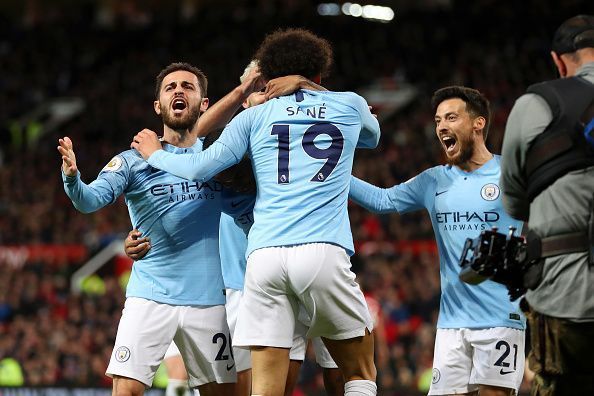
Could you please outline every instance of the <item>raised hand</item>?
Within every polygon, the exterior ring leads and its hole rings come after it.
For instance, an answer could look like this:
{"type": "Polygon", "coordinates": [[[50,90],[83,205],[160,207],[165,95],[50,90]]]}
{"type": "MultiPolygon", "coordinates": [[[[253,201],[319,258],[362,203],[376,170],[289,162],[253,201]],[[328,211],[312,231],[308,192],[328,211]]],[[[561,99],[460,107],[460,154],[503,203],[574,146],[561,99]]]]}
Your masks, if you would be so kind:
{"type": "Polygon", "coordinates": [[[137,150],[142,156],[145,160],[149,158],[155,151],[162,149],[162,146],[156,133],[153,131],[145,128],[140,132],[134,136],[133,141],[130,147],[137,150]]]}
{"type": "Polygon", "coordinates": [[[135,230],[130,231],[124,242],[124,249],[127,256],[134,260],[138,260],[144,257],[148,251],[151,247],[150,243],[150,239],[147,237],[142,237],[141,231],[135,230]]]}
{"type": "Polygon", "coordinates": [[[259,68],[256,61],[252,61],[246,68],[243,74],[240,78],[243,93],[248,95],[254,92],[257,92],[264,88],[265,84],[265,81],[262,76],[259,68]]]}
{"type": "Polygon", "coordinates": [[[75,176],[78,171],[75,154],[73,150],[73,145],[71,140],[68,136],[63,138],[59,139],[59,145],[57,148],[59,152],[62,156],[62,170],[66,176],[75,176]]]}

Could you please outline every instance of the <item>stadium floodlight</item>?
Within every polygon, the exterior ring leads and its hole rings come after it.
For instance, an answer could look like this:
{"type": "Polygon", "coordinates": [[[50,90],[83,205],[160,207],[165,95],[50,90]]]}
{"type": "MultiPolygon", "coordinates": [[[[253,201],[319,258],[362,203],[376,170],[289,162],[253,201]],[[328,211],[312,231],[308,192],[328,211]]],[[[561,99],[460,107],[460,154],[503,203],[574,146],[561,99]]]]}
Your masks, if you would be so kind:
{"type": "Polygon", "coordinates": [[[361,5],[357,3],[346,2],[341,5],[337,3],[320,3],[317,7],[318,14],[322,16],[337,16],[342,14],[347,16],[358,17],[362,17],[365,19],[382,22],[388,22],[394,19],[395,13],[393,9],[389,7],[376,5],[361,5]]]}
{"type": "Polygon", "coordinates": [[[394,18],[395,12],[389,7],[380,6],[372,5],[367,5],[362,7],[362,16],[367,19],[374,19],[382,21],[390,21],[394,18]]]}
{"type": "Polygon", "coordinates": [[[360,5],[356,3],[352,3],[349,9],[350,13],[351,16],[356,17],[361,17],[363,14],[363,7],[360,5]]]}
{"type": "Polygon", "coordinates": [[[348,2],[346,3],[344,3],[341,8],[343,14],[346,15],[351,15],[350,13],[350,9],[352,5],[352,3],[348,2]]]}
{"type": "Polygon", "coordinates": [[[339,4],[335,3],[321,3],[320,5],[319,3],[317,10],[319,15],[326,16],[337,16],[341,14],[341,8],[339,4]]]}

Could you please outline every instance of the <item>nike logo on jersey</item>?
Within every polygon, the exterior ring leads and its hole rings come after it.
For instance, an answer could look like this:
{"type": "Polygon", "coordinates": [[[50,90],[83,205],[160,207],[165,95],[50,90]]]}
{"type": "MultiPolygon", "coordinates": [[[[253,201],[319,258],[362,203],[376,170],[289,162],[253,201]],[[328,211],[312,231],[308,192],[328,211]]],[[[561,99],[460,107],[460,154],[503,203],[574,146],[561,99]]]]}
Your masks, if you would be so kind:
{"type": "Polygon", "coordinates": [[[226,367],[227,371],[229,371],[234,368],[235,364],[233,364],[229,366],[228,364],[226,367]]]}
{"type": "Polygon", "coordinates": [[[449,190],[443,190],[445,191],[437,192],[436,191],[435,196],[438,196],[448,191],[449,190]]]}
{"type": "Polygon", "coordinates": [[[244,202],[246,200],[242,200],[235,202],[231,202],[231,207],[234,208],[238,206],[244,202]]]}
{"type": "Polygon", "coordinates": [[[502,375],[504,375],[509,374],[514,372],[514,370],[510,371],[504,371],[502,368],[500,371],[501,376],[502,375]]]}

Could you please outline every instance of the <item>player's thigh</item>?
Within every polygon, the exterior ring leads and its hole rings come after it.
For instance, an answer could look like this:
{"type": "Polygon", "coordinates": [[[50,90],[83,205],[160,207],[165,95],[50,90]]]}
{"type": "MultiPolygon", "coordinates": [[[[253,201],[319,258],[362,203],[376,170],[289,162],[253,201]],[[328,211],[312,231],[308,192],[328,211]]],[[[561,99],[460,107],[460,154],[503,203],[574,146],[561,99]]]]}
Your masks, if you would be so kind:
{"type": "Polygon", "coordinates": [[[433,374],[432,383],[430,387],[429,395],[439,395],[462,394],[474,392],[478,390],[478,386],[469,383],[469,380],[472,368],[472,358],[473,352],[472,347],[465,337],[464,329],[437,329],[434,349],[433,370],[433,374]]]}
{"type": "Polygon", "coordinates": [[[177,307],[144,299],[131,297],[126,300],[119,324],[114,347],[106,374],[110,376],[118,376],[130,378],[140,381],[147,386],[151,386],[155,373],[163,359],[165,353],[172,341],[177,328],[179,311],[177,307]]]}
{"type": "Polygon", "coordinates": [[[255,250],[248,258],[244,290],[240,306],[234,338],[235,345],[242,347],[247,346],[267,346],[281,348],[291,348],[297,312],[297,298],[291,294],[287,284],[286,257],[288,247],[274,247],[255,250]]]}
{"type": "Polygon", "coordinates": [[[252,382],[251,380],[252,376],[252,372],[251,368],[246,370],[240,371],[237,372],[237,382],[235,385],[235,396],[251,396],[251,386],[252,382]]]}
{"type": "Polygon", "coordinates": [[[169,379],[177,379],[187,381],[188,378],[184,363],[181,354],[176,354],[167,356],[166,354],[163,361],[167,371],[167,375],[169,379]]]}
{"type": "Polygon", "coordinates": [[[292,247],[288,259],[288,275],[291,288],[305,308],[310,317],[311,321],[308,337],[322,336],[326,338],[338,340],[364,336],[367,330],[371,332],[373,325],[366,302],[360,287],[355,280],[355,275],[351,270],[350,258],[343,248],[332,244],[322,243],[311,243],[292,247]]]}
{"type": "Polygon", "coordinates": [[[198,387],[198,392],[200,396],[236,396],[235,389],[235,383],[220,383],[212,382],[210,383],[204,384],[198,387]]]}
{"type": "Polygon", "coordinates": [[[323,338],[324,343],[331,355],[343,374],[345,381],[358,380],[368,380],[375,381],[377,373],[374,362],[374,340],[373,336],[370,332],[366,332],[365,336],[346,339],[335,340],[323,338]]]}
{"type": "Polygon", "coordinates": [[[251,368],[251,361],[249,349],[236,347],[234,344],[234,338],[235,330],[239,308],[242,297],[242,290],[226,289],[226,301],[225,306],[229,328],[231,336],[233,349],[233,355],[235,360],[237,373],[247,370],[251,368]]]}
{"type": "Polygon", "coordinates": [[[171,342],[166,352],[165,351],[164,359],[172,358],[173,357],[177,356],[181,356],[181,354],[178,347],[177,346],[174,342],[171,342]]]}
{"type": "Polygon", "coordinates": [[[175,337],[175,342],[183,357],[188,374],[190,387],[194,387],[213,382],[220,383],[230,383],[236,381],[236,372],[235,363],[232,352],[230,332],[227,323],[224,305],[215,306],[199,306],[184,307],[182,323],[175,337]]]}
{"type": "Polygon", "coordinates": [[[469,339],[474,350],[473,365],[470,379],[471,383],[518,390],[523,377],[525,360],[524,352],[525,334],[523,330],[505,327],[495,327],[490,329],[469,330],[469,339]]]}
{"type": "Polygon", "coordinates": [[[293,395],[294,390],[296,386],[299,376],[300,370],[303,360],[295,360],[291,359],[289,365],[285,388],[285,396],[289,396],[293,395]]]}

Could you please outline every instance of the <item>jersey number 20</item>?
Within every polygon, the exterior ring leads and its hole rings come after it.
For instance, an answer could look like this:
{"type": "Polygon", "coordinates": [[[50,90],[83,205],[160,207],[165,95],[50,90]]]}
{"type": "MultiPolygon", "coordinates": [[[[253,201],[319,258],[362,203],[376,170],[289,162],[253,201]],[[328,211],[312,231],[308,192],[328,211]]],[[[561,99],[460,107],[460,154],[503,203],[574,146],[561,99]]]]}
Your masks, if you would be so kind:
{"type": "MultiPolygon", "coordinates": [[[[337,165],[342,153],[344,142],[344,138],[341,132],[335,125],[328,123],[316,123],[308,128],[303,135],[301,144],[303,149],[307,155],[315,159],[326,160],[324,164],[309,181],[316,182],[324,182],[332,172],[337,165]],[[325,148],[321,148],[315,145],[314,140],[321,135],[328,135],[331,139],[331,144],[325,148]]],[[[286,184],[290,183],[290,125],[282,124],[273,125],[271,135],[278,135],[278,163],[277,184],[286,184]]]]}

